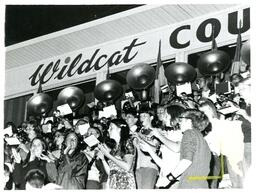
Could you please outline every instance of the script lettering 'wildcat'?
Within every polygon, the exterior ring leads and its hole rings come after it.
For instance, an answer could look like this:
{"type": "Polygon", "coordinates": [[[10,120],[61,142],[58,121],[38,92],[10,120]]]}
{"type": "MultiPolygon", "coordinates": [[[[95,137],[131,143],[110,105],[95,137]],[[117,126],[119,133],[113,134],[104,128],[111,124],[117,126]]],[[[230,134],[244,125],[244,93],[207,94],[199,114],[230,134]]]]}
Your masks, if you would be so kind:
{"type": "Polygon", "coordinates": [[[42,85],[53,79],[61,80],[66,77],[71,77],[77,75],[85,74],[93,70],[99,70],[108,64],[110,67],[114,65],[118,65],[121,63],[128,63],[132,61],[138,54],[138,49],[136,52],[135,48],[141,46],[147,42],[139,42],[135,38],[129,45],[124,47],[122,51],[116,51],[109,56],[106,54],[98,55],[100,49],[96,49],[90,58],[83,60],[83,54],[79,54],[71,61],[69,56],[62,62],[60,58],[55,61],[51,61],[48,65],[44,64],[39,65],[33,74],[29,78],[31,81],[31,86],[36,86],[40,81],[42,85]]]}

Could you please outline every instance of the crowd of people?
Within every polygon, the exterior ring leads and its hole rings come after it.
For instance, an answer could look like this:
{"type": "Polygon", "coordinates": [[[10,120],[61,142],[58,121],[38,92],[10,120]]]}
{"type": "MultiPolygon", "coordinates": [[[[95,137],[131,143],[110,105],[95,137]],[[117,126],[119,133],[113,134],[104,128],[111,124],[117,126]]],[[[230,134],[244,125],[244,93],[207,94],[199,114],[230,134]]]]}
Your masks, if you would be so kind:
{"type": "MultiPolygon", "coordinates": [[[[211,189],[226,188],[243,188],[245,178],[251,163],[251,136],[250,89],[251,83],[250,76],[243,78],[239,73],[230,77],[230,82],[233,90],[227,94],[216,94],[213,83],[210,77],[201,77],[196,80],[197,89],[193,88],[192,94],[182,93],[158,104],[147,101],[134,105],[135,99],[126,102],[123,106],[121,114],[113,115],[108,118],[99,117],[96,110],[96,114],[84,115],[74,119],[70,116],[62,116],[55,110],[54,119],[45,123],[40,120],[31,118],[17,127],[11,122],[6,123],[6,127],[11,126],[12,130],[12,137],[16,137],[21,143],[17,145],[9,145],[8,140],[4,142],[4,182],[6,190],[51,189],[176,189],[207,188],[211,189]],[[228,175],[230,184],[224,184],[224,175],[228,175]],[[220,111],[231,107],[235,110],[227,113],[220,111]],[[97,143],[88,143],[88,138],[97,143]],[[42,126],[47,125],[51,127],[46,129],[42,126]]],[[[11,138],[6,134],[4,139],[11,138]]]]}

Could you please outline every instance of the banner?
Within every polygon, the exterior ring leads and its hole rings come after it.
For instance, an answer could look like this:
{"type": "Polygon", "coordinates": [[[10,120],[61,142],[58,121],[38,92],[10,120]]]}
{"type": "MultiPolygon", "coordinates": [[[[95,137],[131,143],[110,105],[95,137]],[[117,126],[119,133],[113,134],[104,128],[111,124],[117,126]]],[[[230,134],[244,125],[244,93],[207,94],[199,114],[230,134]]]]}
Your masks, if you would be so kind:
{"type": "Polygon", "coordinates": [[[241,32],[242,36],[249,36],[250,22],[250,8],[237,7],[227,12],[222,12],[206,15],[179,23],[163,27],[142,33],[106,43],[107,44],[97,45],[70,53],[64,53],[63,55],[14,68],[6,70],[5,94],[5,98],[11,98],[34,92],[32,91],[39,87],[39,74],[42,84],[43,90],[79,82],[93,78],[95,78],[97,73],[103,71],[109,63],[111,73],[131,68],[135,64],[143,62],[157,62],[157,57],[159,39],[162,42],[161,51],[162,60],[171,57],[175,57],[175,53],[186,52],[199,48],[206,47],[211,45],[211,29],[214,24],[217,44],[224,43],[235,43],[238,32],[238,20],[242,20],[242,24],[241,32]],[[242,18],[238,18],[238,12],[242,13],[242,18]]]}

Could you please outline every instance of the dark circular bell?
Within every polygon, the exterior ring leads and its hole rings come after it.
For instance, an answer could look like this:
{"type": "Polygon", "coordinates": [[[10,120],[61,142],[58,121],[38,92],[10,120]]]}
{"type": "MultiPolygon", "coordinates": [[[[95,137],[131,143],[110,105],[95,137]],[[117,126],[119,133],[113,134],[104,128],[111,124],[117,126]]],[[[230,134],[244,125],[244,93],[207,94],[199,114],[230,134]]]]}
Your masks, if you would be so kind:
{"type": "Polygon", "coordinates": [[[96,98],[100,101],[105,102],[109,101],[114,100],[120,96],[121,96],[123,89],[122,91],[122,87],[120,83],[114,80],[108,79],[106,80],[105,80],[96,85],[94,92],[95,98],[96,98]]]}
{"type": "Polygon", "coordinates": [[[165,70],[165,75],[168,81],[172,83],[178,84],[189,82],[196,78],[196,71],[194,68],[194,67],[187,63],[179,62],[175,62],[177,63],[173,63],[168,66],[167,67],[165,70]]]}
{"type": "Polygon", "coordinates": [[[212,50],[210,51],[205,53],[201,55],[197,63],[197,66],[199,70],[202,75],[212,75],[225,71],[229,66],[231,61],[229,56],[226,52],[219,50],[212,50]]]}
{"type": "Polygon", "coordinates": [[[43,93],[39,93],[33,96],[28,100],[27,107],[28,114],[37,115],[41,115],[50,111],[53,105],[53,101],[51,97],[47,94],[43,93]]]}
{"type": "Polygon", "coordinates": [[[242,46],[241,51],[241,57],[244,62],[248,65],[250,65],[250,42],[249,41],[245,42],[242,46]]]}
{"type": "Polygon", "coordinates": [[[155,79],[155,71],[153,67],[145,63],[141,63],[136,65],[129,70],[126,77],[127,82],[130,87],[136,90],[139,90],[144,89],[150,85],[155,79]]]}
{"type": "Polygon", "coordinates": [[[62,105],[67,103],[73,111],[76,110],[83,105],[85,98],[83,91],[79,88],[74,86],[70,86],[65,88],[58,94],[57,101],[58,101],[58,105],[62,105]]]}

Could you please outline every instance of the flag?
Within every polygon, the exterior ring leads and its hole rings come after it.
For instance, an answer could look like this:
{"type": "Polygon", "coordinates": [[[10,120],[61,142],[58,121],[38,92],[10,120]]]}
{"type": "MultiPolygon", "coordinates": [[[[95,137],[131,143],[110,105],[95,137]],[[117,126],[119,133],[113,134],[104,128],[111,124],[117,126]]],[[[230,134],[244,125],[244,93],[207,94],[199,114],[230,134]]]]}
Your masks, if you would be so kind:
{"type": "Polygon", "coordinates": [[[236,49],[234,58],[231,68],[231,73],[230,73],[231,75],[235,74],[239,74],[240,72],[240,66],[242,65],[241,54],[241,48],[242,40],[240,31],[241,27],[241,21],[240,19],[239,26],[238,34],[237,38],[236,49]]]}
{"type": "Polygon", "coordinates": [[[156,75],[154,83],[154,94],[153,99],[154,97],[154,102],[159,104],[160,102],[160,95],[161,91],[160,87],[167,84],[167,80],[164,74],[164,70],[163,65],[161,59],[161,39],[159,42],[159,49],[158,53],[157,60],[156,75]]]}

